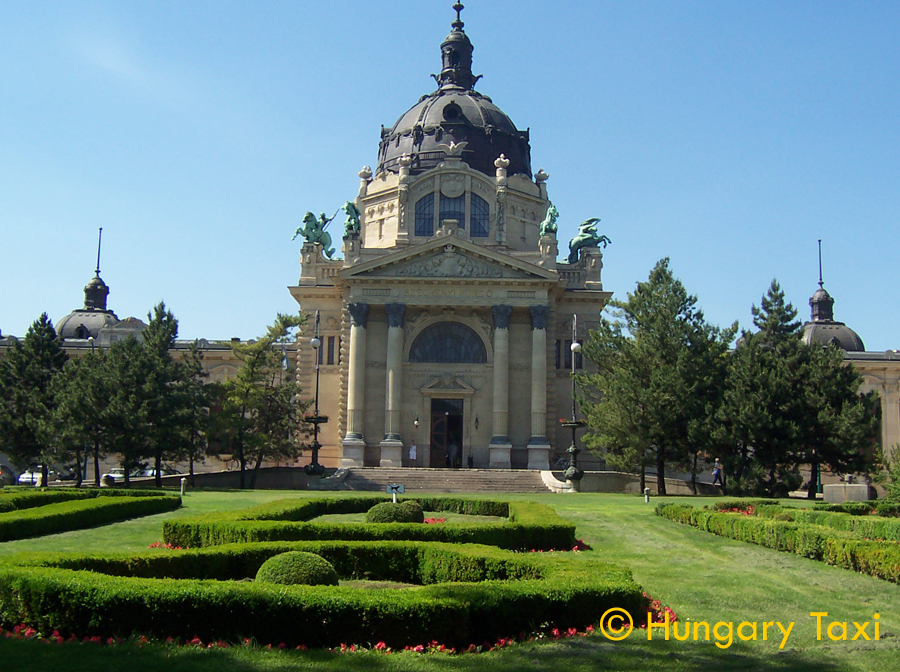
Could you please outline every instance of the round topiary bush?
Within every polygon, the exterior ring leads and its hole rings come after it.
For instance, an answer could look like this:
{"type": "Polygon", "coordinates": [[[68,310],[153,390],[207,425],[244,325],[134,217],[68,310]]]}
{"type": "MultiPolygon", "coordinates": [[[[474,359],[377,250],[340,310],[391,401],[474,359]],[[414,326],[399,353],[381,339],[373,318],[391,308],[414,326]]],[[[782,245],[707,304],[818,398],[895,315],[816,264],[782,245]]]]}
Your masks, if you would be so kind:
{"type": "Polygon", "coordinates": [[[386,502],[376,505],[367,511],[366,519],[367,523],[424,523],[424,515],[420,504],[415,501],[406,501],[398,504],[390,502],[386,502]]]}
{"type": "Polygon", "coordinates": [[[408,500],[401,503],[400,504],[407,512],[409,516],[409,522],[416,523],[424,523],[424,513],[421,505],[418,501],[412,500],[408,500]]]}
{"type": "Polygon", "coordinates": [[[256,576],[256,581],[262,583],[270,583],[288,585],[338,585],[338,577],[333,565],[319,555],[308,552],[295,551],[280,554],[268,559],[259,569],[256,576]]]}

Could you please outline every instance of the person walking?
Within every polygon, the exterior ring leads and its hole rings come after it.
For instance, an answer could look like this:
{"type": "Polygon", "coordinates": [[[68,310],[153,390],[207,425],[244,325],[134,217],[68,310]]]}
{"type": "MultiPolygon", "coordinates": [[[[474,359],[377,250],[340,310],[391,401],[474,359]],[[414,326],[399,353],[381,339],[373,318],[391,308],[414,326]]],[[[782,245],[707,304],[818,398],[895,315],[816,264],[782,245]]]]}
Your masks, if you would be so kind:
{"type": "Polygon", "coordinates": [[[713,478],[713,485],[717,484],[724,488],[724,482],[722,472],[722,466],[720,462],[719,458],[715,458],[714,467],[712,472],[713,478]]]}
{"type": "Polygon", "coordinates": [[[415,440],[412,440],[408,451],[409,467],[416,467],[417,449],[415,440]]]}

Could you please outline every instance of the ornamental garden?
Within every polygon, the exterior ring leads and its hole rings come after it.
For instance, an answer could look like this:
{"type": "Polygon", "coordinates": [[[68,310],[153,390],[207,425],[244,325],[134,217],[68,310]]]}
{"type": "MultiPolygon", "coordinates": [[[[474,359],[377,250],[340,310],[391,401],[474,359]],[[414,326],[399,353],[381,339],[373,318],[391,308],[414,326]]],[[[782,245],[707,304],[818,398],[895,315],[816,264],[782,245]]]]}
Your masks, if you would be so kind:
{"type": "Polygon", "coordinates": [[[162,670],[173,655],[191,661],[189,669],[269,669],[273,654],[314,669],[344,669],[341,655],[375,656],[390,653],[379,669],[443,669],[473,652],[466,669],[520,669],[527,661],[583,669],[694,669],[714,656],[721,669],[811,669],[816,660],[828,662],[822,669],[890,669],[896,646],[900,522],[892,505],[795,506],[776,500],[668,498],[657,506],[629,495],[511,495],[483,498],[417,495],[394,504],[382,494],[191,492],[183,498],[165,491],[3,488],[0,495],[0,653],[15,668],[16,653],[49,666],[57,655],[98,667],[125,655],[158,660],[162,670]],[[437,653],[416,663],[407,657],[437,653]]]}
{"type": "MultiPolygon", "coordinates": [[[[249,638],[261,643],[311,648],[373,643],[401,649],[430,641],[457,650],[543,631],[582,631],[602,621],[607,611],[626,610],[636,623],[649,607],[627,568],[608,565],[580,552],[574,526],[545,504],[445,497],[408,499],[394,505],[380,496],[282,500],[237,512],[168,520],[162,528],[167,553],[32,555],[7,561],[0,566],[0,618],[4,627],[26,627],[40,633],[106,638],[136,635],[165,639],[239,642],[249,638]],[[492,518],[495,522],[426,525],[423,510],[492,518]],[[367,513],[366,523],[316,522],[319,517],[367,513]],[[348,587],[344,582],[371,583],[368,588],[348,587]]],[[[59,491],[0,495],[5,509],[0,531],[5,539],[85,527],[170,510],[180,505],[180,498],[155,492],[99,491],[59,491]]]]}

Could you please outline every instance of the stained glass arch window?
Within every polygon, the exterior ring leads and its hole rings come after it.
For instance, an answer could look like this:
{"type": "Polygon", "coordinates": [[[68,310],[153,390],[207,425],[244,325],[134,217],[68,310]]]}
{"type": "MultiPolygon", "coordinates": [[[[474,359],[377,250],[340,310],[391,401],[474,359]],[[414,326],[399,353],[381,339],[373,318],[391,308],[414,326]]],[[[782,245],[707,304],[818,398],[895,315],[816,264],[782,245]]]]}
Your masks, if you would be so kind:
{"type": "Polygon", "coordinates": [[[470,217],[471,221],[470,234],[473,237],[487,237],[489,232],[489,206],[487,202],[476,194],[471,194],[471,210],[470,217]]]}
{"type": "Polygon", "coordinates": [[[481,337],[470,327],[462,323],[453,321],[443,321],[431,325],[422,331],[415,339],[410,350],[409,361],[416,363],[487,363],[487,354],[485,344],[481,337]]]}

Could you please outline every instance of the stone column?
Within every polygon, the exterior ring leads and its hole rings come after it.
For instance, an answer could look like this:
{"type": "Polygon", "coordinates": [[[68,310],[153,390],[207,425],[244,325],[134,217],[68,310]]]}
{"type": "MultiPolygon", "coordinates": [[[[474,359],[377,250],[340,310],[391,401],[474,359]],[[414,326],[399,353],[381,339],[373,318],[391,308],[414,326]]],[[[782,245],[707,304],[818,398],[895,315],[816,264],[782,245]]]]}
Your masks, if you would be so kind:
{"type": "Polygon", "coordinates": [[[886,457],[895,459],[900,456],[894,454],[900,443],[900,385],[888,383],[884,386],[882,396],[882,446],[886,457]]]}
{"type": "Polygon", "coordinates": [[[386,383],[385,394],[386,406],[384,436],[381,445],[380,467],[401,467],[403,446],[400,430],[400,421],[402,378],[403,324],[406,308],[405,304],[393,303],[385,306],[388,319],[387,354],[386,359],[386,383]]]}
{"type": "Polygon", "coordinates": [[[506,305],[496,305],[492,307],[494,331],[493,388],[493,435],[489,443],[490,468],[510,469],[511,465],[510,457],[511,445],[508,435],[509,393],[509,322],[512,306],[506,305]]]}
{"type": "Polygon", "coordinates": [[[549,458],[550,446],[545,435],[546,427],[547,363],[547,337],[546,326],[549,309],[546,305],[530,306],[532,329],[532,336],[531,435],[528,446],[528,469],[549,470],[549,458]]]}
{"type": "Polygon", "coordinates": [[[366,337],[366,332],[369,304],[365,303],[349,303],[348,308],[351,319],[349,358],[347,417],[347,430],[342,443],[343,452],[342,467],[363,467],[365,444],[363,428],[365,401],[366,337]]]}

